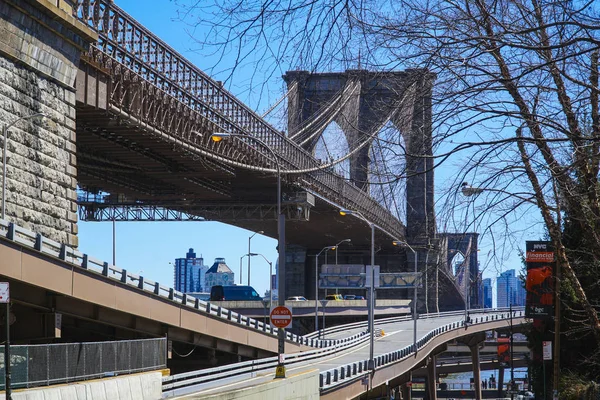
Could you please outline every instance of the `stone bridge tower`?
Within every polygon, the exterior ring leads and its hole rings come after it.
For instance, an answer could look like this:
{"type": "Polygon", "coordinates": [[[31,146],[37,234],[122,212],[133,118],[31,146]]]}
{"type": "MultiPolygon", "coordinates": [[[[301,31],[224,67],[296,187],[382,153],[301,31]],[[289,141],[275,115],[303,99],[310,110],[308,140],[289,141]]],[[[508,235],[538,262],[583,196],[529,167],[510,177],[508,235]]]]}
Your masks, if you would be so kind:
{"type": "MultiPolygon", "coordinates": [[[[389,119],[402,134],[406,147],[406,162],[407,170],[406,189],[407,197],[406,224],[407,240],[423,242],[435,235],[433,162],[432,155],[432,131],[431,92],[435,76],[425,70],[410,70],[399,72],[371,72],[364,70],[349,70],[341,73],[310,73],[306,71],[288,71],[284,76],[288,89],[288,134],[312,153],[320,136],[326,127],[328,119],[335,121],[345,134],[351,152],[379,131],[389,119]]],[[[371,143],[355,152],[350,159],[350,179],[358,188],[369,191],[369,158],[371,143]]]]}
{"type": "Polygon", "coordinates": [[[75,84],[81,54],[86,51],[88,44],[97,40],[95,32],[73,16],[74,1],[58,0],[4,0],[0,4],[0,119],[4,127],[9,127],[6,143],[1,143],[7,157],[6,195],[6,219],[61,243],[77,246],[77,165],[76,161],[75,112],[76,95],[75,84]],[[28,118],[42,112],[44,117],[28,118]]]}

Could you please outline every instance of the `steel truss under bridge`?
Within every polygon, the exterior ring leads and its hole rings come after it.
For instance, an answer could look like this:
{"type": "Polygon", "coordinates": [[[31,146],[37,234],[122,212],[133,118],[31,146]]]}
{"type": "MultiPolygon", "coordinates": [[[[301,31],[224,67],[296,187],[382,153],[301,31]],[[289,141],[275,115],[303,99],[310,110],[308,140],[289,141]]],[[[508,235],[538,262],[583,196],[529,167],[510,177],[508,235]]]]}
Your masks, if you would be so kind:
{"type": "MultiPolygon", "coordinates": [[[[183,209],[179,209],[156,205],[126,204],[114,204],[110,205],[103,203],[79,202],[79,219],[83,221],[93,221],[97,222],[108,221],[215,221],[223,222],[242,221],[253,221],[276,220],[277,204],[230,205],[215,205],[190,206],[183,209]]],[[[310,208],[302,205],[285,205],[283,209],[289,220],[309,221],[310,208]]]]}

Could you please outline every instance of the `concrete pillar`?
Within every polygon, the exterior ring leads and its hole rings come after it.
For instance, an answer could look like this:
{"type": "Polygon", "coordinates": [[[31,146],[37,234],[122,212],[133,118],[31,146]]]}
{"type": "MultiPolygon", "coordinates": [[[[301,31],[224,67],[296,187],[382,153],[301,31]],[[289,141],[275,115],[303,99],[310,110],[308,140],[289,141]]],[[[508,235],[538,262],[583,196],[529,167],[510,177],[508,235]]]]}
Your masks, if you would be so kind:
{"type": "Polygon", "coordinates": [[[7,155],[6,219],[61,243],[77,246],[77,175],[75,113],[76,98],[75,83],[81,54],[87,51],[89,43],[97,41],[97,35],[91,28],[72,16],[71,2],[54,2],[43,0],[8,0],[0,2],[0,85],[4,88],[0,106],[0,121],[6,126],[16,122],[8,131],[7,143],[2,143],[7,155]],[[47,117],[15,121],[41,112],[47,117]]]}
{"type": "MultiPolygon", "coordinates": [[[[411,400],[412,396],[411,387],[413,386],[409,386],[405,384],[403,384],[401,388],[402,390],[402,396],[403,400],[411,400]]],[[[412,372],[409,372],[408,375],[409,379],[412,385],[412,372]]]]}
{"type": "Polygon", "coordinates": [[[500,365],[499,370],[497,387],[498,389],[498,397],[502,397],[503,393],[504,372],[504,367],[500,365]]]}
{"type": "Polygon", "coordinates": [[[471,356],[472,356],[473,374],[474,383],[475,395],[476,400],[481,400],[482,398],[481,383],[480,364],[479,343],[474,345],[470,346],[471,356]]]}
{"type": "Polygon", "coordinates": [[[429,392],[429,400],[437,400],[437,375],[436,366],[437,356],[434,355],[430,357],[427,367],[427,384],[429,392]]]}

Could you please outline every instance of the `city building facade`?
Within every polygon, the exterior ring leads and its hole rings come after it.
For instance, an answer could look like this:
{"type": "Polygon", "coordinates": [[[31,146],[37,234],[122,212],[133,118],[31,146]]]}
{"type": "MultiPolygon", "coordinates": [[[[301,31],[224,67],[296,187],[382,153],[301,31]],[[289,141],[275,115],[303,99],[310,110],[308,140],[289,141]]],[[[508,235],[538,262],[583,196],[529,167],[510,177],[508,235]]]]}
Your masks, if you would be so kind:
{"type": "Polygon", "coordinates": [[[497,279],[497,307],[521,306],[525,305],[526,292],[523,281],[517,276],[515,270],[511,269],[500,274],[497,279]]]}
{"type": "Polygon", "coordinates": [[[175,260],[174,271],[174,289],[184,293],[201,292],[205,292],[204,284],[205,278],[205,274],[208,269],[205,265],[202,257],[196,257],[196,254],[193,248],[190,248],[185,258],[179,258],[175,260]]]}
{"type": "Polygon", "coordinates": [[[212,287],[216,285],[228,286],[235,285],[235,277],[233,271],[226,265],[225,258],[216,258],[212,266],[206,271],[205,278],[205,283],[204,288],[206,292],[210,292],[212,287]]]}
{"type": "Polygon", "coordinates": [[[482,280],[483,292],[483,308],[492,308],[492,283],[491,278],[486,278],[482,280]]]}

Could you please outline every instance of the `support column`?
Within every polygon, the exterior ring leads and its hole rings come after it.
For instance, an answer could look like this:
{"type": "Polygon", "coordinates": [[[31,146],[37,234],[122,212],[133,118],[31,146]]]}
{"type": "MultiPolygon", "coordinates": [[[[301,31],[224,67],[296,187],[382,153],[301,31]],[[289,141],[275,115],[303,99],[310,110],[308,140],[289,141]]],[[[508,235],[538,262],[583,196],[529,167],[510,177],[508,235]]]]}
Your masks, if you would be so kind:
{"type": "Polygon", "coordinates": [[[502,366],[499,367],[498,381],[497,385],[498,389],[498,396],[502,398],[503,392],[504,372],[504,367],[502,366]]]}
{"type": "Polygon", "coordinates": [[[437,373],[436,368],[437,356],[434,355],[430,357],[427,367],[427,383],[429,391],[429,400],[437,400],[437,373]]]}
{"type": "Polygon", "coordinates": [[[480,364],[479,343],[474,345],[470,346],[471,355],[472,359],[474,384],[475,394],[476,400],[481,400],[482,398],[481,383],[480,364]]]}
{"type": "MultiPolygon", "coordinates": [[[[411,387],[406,384],[402,384],[401,387],[402,395],[402,399],[405,400],[411,400],[411,387]]],[[[409,372],[408,374],[409,380],[412,384],[412,372],[409,372]]]]}

